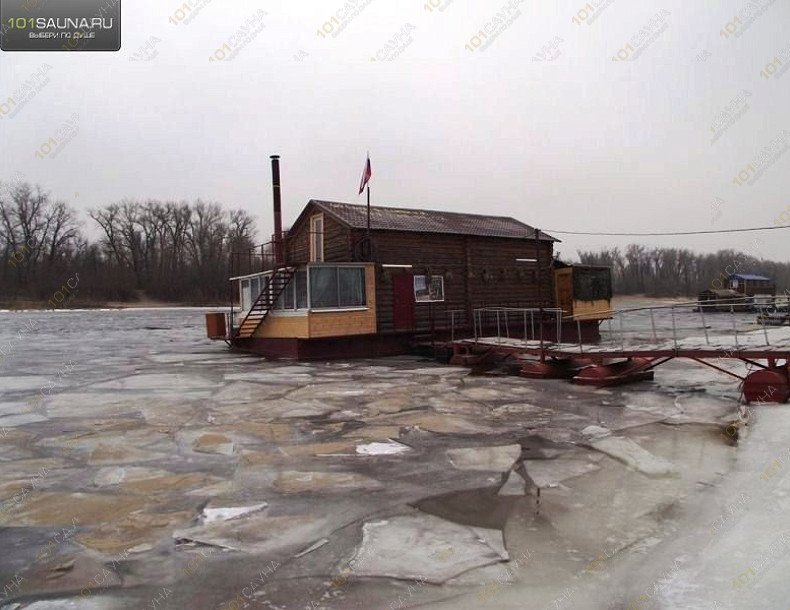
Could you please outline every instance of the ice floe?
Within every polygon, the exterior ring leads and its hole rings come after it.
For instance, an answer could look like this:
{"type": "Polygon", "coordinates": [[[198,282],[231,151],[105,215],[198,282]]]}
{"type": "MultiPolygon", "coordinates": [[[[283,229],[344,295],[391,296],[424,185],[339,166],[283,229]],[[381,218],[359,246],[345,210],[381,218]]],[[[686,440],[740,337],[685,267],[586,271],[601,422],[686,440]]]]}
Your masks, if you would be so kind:
{"type": "Polygon", "coordinates": [[[630,467],[646,475],[659,477],[664,476],[673,476],[678,474],[678,468],[670,462],[649,452],[632,440],[625,437],[608,437],[593,441],[592,445],[595,449],[623,462],[630,467]]]}
{"type": "Polygon", "coordinates": [[[429,514],[418,513],[410,515],[402,515],[383,520],[366,522],[363,526],[363,540],[349,563],[357,576],[380,577],[408,580],[420,579],[429,582],[439,584],[471,569],[507,560],[508,556],[503,544],[501,531],[460,525],[429,514]]]}
{"type": "Polygon", "coordinates": [[[510,470],[515,462],[520,458],[522,451],[521,445],[505,445],[501,446],[461,448],[457,449],[448,449],[447,453],[453,466],[461,470],[492,471],[504,472],[510,470]]]}

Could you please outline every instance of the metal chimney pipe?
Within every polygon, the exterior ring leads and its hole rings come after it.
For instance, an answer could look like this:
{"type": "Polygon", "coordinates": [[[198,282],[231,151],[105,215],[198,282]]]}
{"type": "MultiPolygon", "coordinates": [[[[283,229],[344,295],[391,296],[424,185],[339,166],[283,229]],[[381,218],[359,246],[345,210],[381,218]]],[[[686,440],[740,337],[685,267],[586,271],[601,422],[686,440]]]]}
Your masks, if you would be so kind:
{"type": "Polygon", "coordinates": [[[273,192],[274,228],[274,252],[275,266],[279,266],[283,264],[282,224],[281,201],[281,190],[279,160],[279,155],[271,155],[272,180],[273,192]]]}

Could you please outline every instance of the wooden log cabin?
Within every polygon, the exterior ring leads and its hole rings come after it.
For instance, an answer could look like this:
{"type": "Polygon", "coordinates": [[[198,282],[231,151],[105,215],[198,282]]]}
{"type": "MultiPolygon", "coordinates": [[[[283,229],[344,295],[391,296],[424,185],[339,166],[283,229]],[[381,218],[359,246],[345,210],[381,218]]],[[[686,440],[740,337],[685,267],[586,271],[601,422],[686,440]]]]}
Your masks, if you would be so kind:
{"type": "MultiPolygon", "coordinates": [[[[230,278],[241,305],[222,320],[219,315],[209,315],[209,337],[228,341],[233,347],[274,358],[315,359],[403,354],[411,350],[417,341],[467,338],[495,323],[492,316],[481,316],[482,308],[509,308],[511,314],[497,318],[497,325],[507,324],[506,333],[535,335],[539,308],[555,308],[553,246],[558,240],[515,219],[506,217],[389,207],[368,206],[311,199],[286,233],[279,233],[279,182],[275,183],[275,240],[251,257],[247,272],[230,278]],[[530,311],[530,332],[526,328],[526,310],[530,311]]],[[[582,323],[585,339],[598,337],[598,320],[587,316],[582,323]]],[[[543,338],[552,339],[552,325],[547,317],[543,338]]],[[[578,326],[572,319],[569,326],[575,336],[578,326]]]]}

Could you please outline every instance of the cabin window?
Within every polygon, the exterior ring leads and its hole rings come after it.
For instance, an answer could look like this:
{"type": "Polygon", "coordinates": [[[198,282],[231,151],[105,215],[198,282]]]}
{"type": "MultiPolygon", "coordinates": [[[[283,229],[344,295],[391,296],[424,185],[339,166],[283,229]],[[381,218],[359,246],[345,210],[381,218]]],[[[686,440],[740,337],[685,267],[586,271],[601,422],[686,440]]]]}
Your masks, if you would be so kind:
{"type": "Polygon", "coordinates": [[[366,307],[365,269],[361,267],[332,266],[310,267],[310,304],[312,308],[319,309],[358,307],[366,307]]]}
{"type": "Polygon", "coordinates": [[[324,262],[324,218],[322,214],[311,216],[310,223],[310,258],[312,262],[324,262]]]}
{"type": "Polygon", "coordinates": [[[415,275],[414,280],[415,302],[439,302],[444,301],[444,289],[443,276],[433,275],[434,276],[420,275],[415,275]]]}
{"type": "Polygon", "coordinates": [[[287,310],[294,310],[295,300],[294,283],[293,278],[284,289],[281,297],[283,301],[283,308],[287,310]]]}
{"type": "Polygon", "coordinates": [[[307,270],[301,270],[296,272],[292,282],[294,284],[296,307],[298,309],[307,309],[309,305],[308,301],[307,274],[307,270]]]}
{"type": "Polygon", "coordinates": [[[256,301],[261,293],[265,284],[265,277],[254,277],[249,280],[251,289],[250,288],[252,304],[256,301]]]}
{"type": "Polygon", "coordinates": [[[612,288],[611,271],[608,269],[588,269],[576,268],[573,272],[573,291],[574,299],[583,301],[610,300],[612,297],[612,288]]]}
{"type": "Polygon", "coordinates": [[[363,268],[338,268],[338,298],[340,307],[361,306],[366,305],[365,284],[365,273],[363,268]]]}
{"type": "Polygon", "coordinates": [[[261,293],[268,289],[269,278],[265,276],[259,275],[258,276],[248,277],[240,281],[240,305],[242,311],[247,311],[251,309],[253,305],[259,297],[261,293]]]}

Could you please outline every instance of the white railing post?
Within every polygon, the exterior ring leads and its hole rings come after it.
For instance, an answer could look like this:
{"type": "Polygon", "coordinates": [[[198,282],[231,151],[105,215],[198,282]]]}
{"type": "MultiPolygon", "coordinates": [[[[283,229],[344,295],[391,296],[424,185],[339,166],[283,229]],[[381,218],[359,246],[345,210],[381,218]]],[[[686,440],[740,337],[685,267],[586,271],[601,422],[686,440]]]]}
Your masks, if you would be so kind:
{"type": "Polygon", "coordinates": [[[765,322],[765,317],[764,313],[761,313],[760,317],[762,324],[766,343],[766,347],[770,345],[765,322]]]}
{"type": "Polygon", "coordinates": [[[583,353],[582,341],[581,337],[580,320],[578,319],[576,320],[577,324],[577,334],[579,345],[580,354],[583,353]]]}
{"type": "Polygon", "coordinates": [[[710,345],[709,337],[705,318],[704,311],[704,305],[700,302],[699,308],[701,315],[701,317],[707,346],[708,345],[710,345]]]}
{"type": "Polygon", "coordinates": [[[654,316],[654,311],[651,307],[650,311],[651,323],[654,343],[658,343],[656,328],[654,316]]]}
{"type": "Polygon", "coordinates": [[[497,318],[497,345],[500,345],[501,342],[500,337],[501,332],[500,329],[500,313],[499,309],[496,310],[497,318]]]}
{"type": "Polygon", "coordinates": [[[561,309],[555,313],[557,313],[557,330],[555,338],[558,345],[560,345],[562,341],[561,342],[562,334],[562,316],[563,312],[561,309]]]}
{"type": "Polygon", "coordinates": [[[677,341],[676,326],[675,313],[674,306],[672,306],[671,308],[670,306],[672,322],[673,336],[674,346],[676,350],[678,346],[677,341]]]}
{"type": "Polygon", "coordinates": [[[526,310],[524,310],[523,313],[523,337],[525,348],[527,344],[527,335],[526,314],[526,310]]]}
{"type": "Polygon", "coordinates": [[[623,312],[619,312],[619,319],[620,339],[621,349],[624,350],[624,314],[623,312]]]}
{"type": "Polygon", "coordinates": [[[730,311],[731,309],[731,317],[734,334],[734,336],[736,348],[739,347],[738,340],[737,324],[736,321],[734,314],[734,307],[731,303],[730,311]]]}

